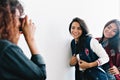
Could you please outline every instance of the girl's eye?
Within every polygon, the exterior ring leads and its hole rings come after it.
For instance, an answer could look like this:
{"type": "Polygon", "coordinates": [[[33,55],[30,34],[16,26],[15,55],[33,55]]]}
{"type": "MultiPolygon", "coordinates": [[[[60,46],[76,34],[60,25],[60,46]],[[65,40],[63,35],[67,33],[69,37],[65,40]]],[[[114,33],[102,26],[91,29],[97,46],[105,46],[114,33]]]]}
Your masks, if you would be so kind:
{"type": "Polygon", "coordinates": [[[114,33],[117,33],[117,30],[113,30],[114,33]]]}
{"type": "Polygon", "coordinates": [[[81,28],[79,27],[76,29],[81,30],[81,28]]]}
{"type": "Polygon", "coordinates": [[[110,26],[106,27],[109,29],[112,27],[110,26]]]}
{"type": "Polygon", "coordinates": [[[74,25],[73,27],[72,25],[71,29],[75,29],[74,25]]]}
{"type": "Polygon", "coordinates": [[[74,29],[81,30],[81,27],[76,27],[72,26],[71,29],[74,29]]]}

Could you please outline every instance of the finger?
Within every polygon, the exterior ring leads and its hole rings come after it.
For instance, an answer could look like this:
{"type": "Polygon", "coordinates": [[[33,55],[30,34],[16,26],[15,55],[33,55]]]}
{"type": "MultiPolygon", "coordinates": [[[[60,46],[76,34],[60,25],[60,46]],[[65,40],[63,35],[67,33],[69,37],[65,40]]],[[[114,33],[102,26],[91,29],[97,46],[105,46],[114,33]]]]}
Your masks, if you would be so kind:
{"type": "Polygon", "coordinates": [[[73,56],[76,56],[76,54],[73,54],[73,56]]]}
{"type": "Polygon", "coordinates": [[[34,22],[31,23],[34,25],[34,22]]]}
{"type": "Polygon", "coordinates": [[[116,74],[116,72],[114,71],[109,72],[112,74],[116,74]]]}
{"type": "Polygon", "coordinates": [[[114,69],[113,68],[109,68],[110,71],[114,69]]]}
{"type": "Polygon", "coordinates": [[[36,27],[34,23],[32,23],[33,28],[36,29],[36,27]]]}
{"type": "Polygon", "coordinates": [[[80,62],[84,62],[81,58],[80,61],[80,62]]]}
{"type": "Polygon", "coordinates": [[[25,24],[29,25],[27,24],[29,24],[28,17],[26,14],[25,19],[25,24]]]}
{"type": "Polygon", "coordinates": [[[32,22],[31,18],[29,21],[29,25],[33,25],[32,22]]]}
{"type": "Polygon", "coordinates": [[[115,70],[115,67],[111,67],[111,68],[108,69],[110,70],[115,70]]]}
{"type": "Polygon", "coordinates": [[[82,64],[82,62],[83,61],[79,60],[79,64],[82,64]]]}
{"type": "Polygon", "coordinates": [[[111,74],[115,74],[116,72],[112,69],[109,70],[109,71],[111,74]]]}

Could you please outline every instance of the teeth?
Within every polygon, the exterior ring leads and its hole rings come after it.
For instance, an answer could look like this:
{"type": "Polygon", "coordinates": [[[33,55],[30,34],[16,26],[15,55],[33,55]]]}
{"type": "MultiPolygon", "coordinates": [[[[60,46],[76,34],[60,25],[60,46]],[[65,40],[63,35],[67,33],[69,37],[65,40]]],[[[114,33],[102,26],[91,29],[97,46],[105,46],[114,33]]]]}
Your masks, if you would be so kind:
{"type": "Polygon", "coordinates": [[[73,35],[76,36],[78,35],[73,35]]]}
{"type": "Polygon", "coordinates": [[[78,34],[73,34],[76,35],[78,34]]]}
{"type": "Polygon", "coordinates": [[[73,35],[77,35],[79,34],[75,34],[73,35]]]}

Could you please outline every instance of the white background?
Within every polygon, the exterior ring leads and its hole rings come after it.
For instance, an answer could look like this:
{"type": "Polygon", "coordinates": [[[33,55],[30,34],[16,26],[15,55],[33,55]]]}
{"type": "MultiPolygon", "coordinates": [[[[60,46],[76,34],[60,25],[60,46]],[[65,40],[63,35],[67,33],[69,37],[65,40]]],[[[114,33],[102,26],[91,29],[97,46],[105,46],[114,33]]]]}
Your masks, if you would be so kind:
{"type": "MultiPolygon", "coordinates": [[[[45,60],[47,69],[47,80],[74,80],[74,68],[69,66],[69,61],[71,56],[70,43],[72,38],[70,34],[69,33],[69,25],[73,18],[76,17],[82,18],[86,23],[89,28],[90,32],[93,36],[94,37],[101,37],[102,31],[105,24],[107,22],[112,19],[120,19],[120,1],[118,0],[25,0],[21,0],[22,3],[25,9],[25,14],[27,14],[32,21],[36,24],[37,29],[35,34],[37,45],[40,51],[40,54],[42,54],[45,60]]],[[[21,38],[19,42],[19,46],[22,48],[25,53],[25,55],[29,58],[31,57],[30,53],[23,36],[21,36],[21,38]]]]}

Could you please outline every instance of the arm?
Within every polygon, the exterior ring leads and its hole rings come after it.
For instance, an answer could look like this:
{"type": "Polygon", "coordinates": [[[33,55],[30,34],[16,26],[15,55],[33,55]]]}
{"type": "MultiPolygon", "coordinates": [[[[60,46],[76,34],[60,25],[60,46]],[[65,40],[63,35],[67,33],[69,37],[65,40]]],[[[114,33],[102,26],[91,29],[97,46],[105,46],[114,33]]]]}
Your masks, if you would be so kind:
{"type": "Polygon", "coordinates": [[[108,62],[109,61],[109,57],[106,52],[104,48],[102,46],[96,39],[92,38],[90,43],[91,47],[91,48],[96,54],[99,58],[98,59],[96,62],[98,63],[98,66],[102,65],[108,62]]]}
{"type": "Polygon", "coordinates": [[[90,63],[80,59],[78,63],[80,67],[81,68],[85,70],[85,69],[94,67],[98,65],[97,61],[91,62],[90,63]]]}
{"type": "MultiPolygon", "coordinates": [[[[10,46],[4,49],[3,53],[4,53],[2,57],[1,58],[1,62],[2,62],[5,64],[1,66],[4,66],[3,71],[4,69],[8,71],[6,72],[11,74],[10,75],[12,76],[12,73],[14,77],[18,77],[18,76],[22,79],[28,80],[32,80],[36,79],[34,80],[44,79],[46,78],[46,74],[45,65],[44,60],[43,62],[41,55],[39,54],[40,55],[36,55],[32,56],[32,60],[30,60],[26,57],[21,49],[15,45],[10,45],[10,46]]],[[[4,74],[7,75],[8,75],[8,74],[4,74]]]]}
{"type": "Polygon", "coordinates": [[[91,62],[89,63],[83,60],[80,60],[78,64],[79,64],[82,69],[85,69],[93,67],[102,65],[108,62],[109,60],[109,58],[104,49],[101,45],[102,44],[99,44],[97,40],[92,38],[90,42],[90,46],[93,51],[93,53],[94,51],[99,58],[97,58],[99,59],[93,62],[91,62]]]}
{"type": "Polygon", "coordinates": [[[31,52],[32,57],[31,60],[36,64],[38,64],[36,65],[40,67],[39,68],[43,69],[43,72],[45,72],[44,76],[46,77],[46,73],[45,64],[43,62],[43,60],[39,53],[39,51],[38,51],[34,36],[35,31],[35,27],[36,28],[34,24],[30,19],[28,22],[28,17],[26,16],[22,24],[22,30],[24,31],[22,31],[26,41],[31,52]],[[42,64],[44,64],[44,66],[43,68],[41,65],[42,64]]]}
{"type": "Polygon", "coordinates": [[[115,62],[114,66],[113,66],[109,69],[110,73],[117,75],[119,75],[120,77],[120,61],[119,63],[120,59],[120,53],[118,53],[120,52],[116,53],[115,62]]]}
{"type": "Polygon", "coordinates": [[[26,15],[25,18],[22,24],[22,31],[26,41],[30,50],[32,55],[35,55],[39,53],[38,49],[37,48],[34,36],[36,27],[35,28],[34,22],[33,24],[31,20],[28,21],[28,17],[26,15]]]}

